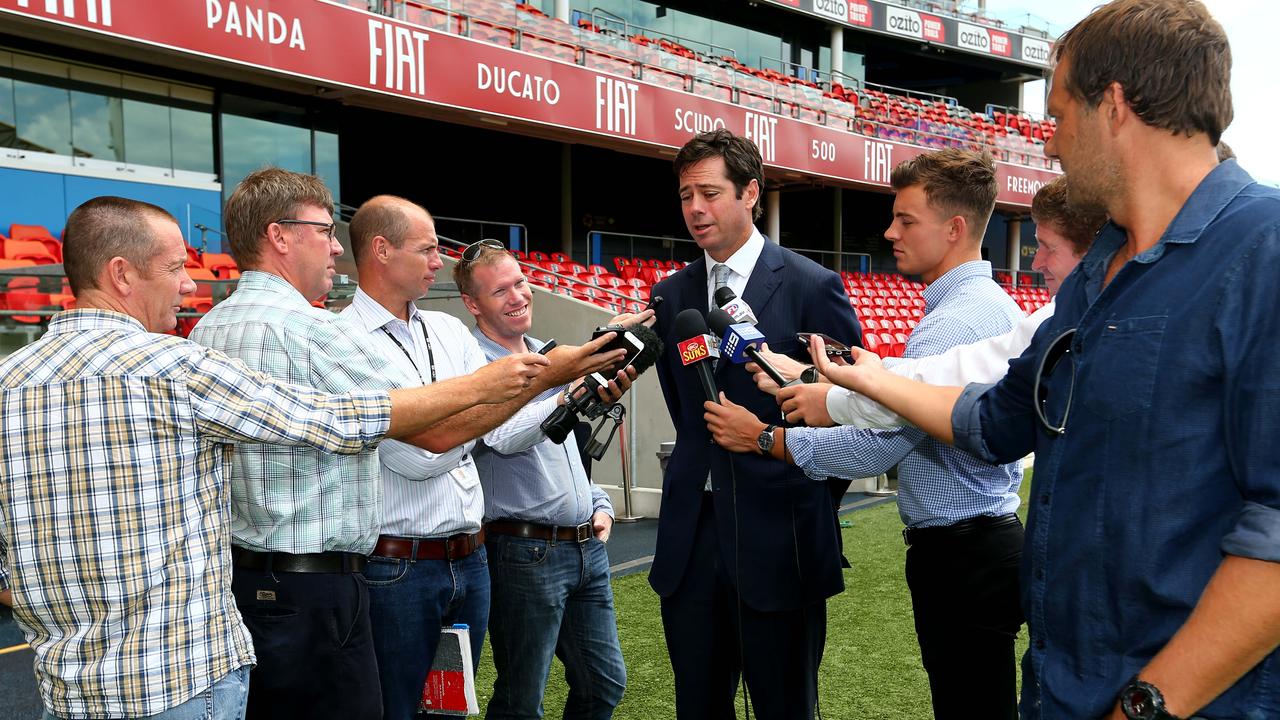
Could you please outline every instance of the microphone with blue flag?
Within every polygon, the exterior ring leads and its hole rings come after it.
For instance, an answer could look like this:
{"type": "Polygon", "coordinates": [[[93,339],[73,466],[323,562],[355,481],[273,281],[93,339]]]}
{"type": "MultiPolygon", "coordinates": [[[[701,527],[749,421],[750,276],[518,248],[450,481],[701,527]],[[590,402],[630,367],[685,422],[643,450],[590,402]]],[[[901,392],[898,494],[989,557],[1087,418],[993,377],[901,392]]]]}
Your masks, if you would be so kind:
{"type": "Polygon", "coordinates": [[[720,348],[722,357],[730,360],[736,364],[744,364],[749,361],[754,362],[782,388],[792,384],[798,384],[798,381],[789,381],[776,370],[758,351],[758,346],[764,342],[765,338],[751,323],[734,323],[733,318],[723,309],[718,308],[707,313],[707,324],[713,333],[722,338],[720,348]]]}

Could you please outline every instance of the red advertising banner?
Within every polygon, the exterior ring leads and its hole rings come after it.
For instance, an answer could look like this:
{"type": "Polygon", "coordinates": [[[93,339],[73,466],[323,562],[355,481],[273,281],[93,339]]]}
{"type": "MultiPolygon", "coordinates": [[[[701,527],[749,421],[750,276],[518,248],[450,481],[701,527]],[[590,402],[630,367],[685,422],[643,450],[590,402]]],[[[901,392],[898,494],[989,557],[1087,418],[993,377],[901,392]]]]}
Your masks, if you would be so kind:
{"type": "MultiPolygon", "coordinates": [[[[443,33],[323,0],[167,0],[161,13],[153,0],[0,0],[0,13],[16,14],[121,38],[334,85],[669,148],[679,148],[695,133],[722,126],[754,140],[768,166],[793,172],[886,187],[893,165],[926,151],[920,147],[869,138],[840,129],[806,122],[586,68],[575,64],[443,33]]],[[[1000,204],[1028,207],[1035,191],[1057,173],[1000,162],[1000,204]]]]}

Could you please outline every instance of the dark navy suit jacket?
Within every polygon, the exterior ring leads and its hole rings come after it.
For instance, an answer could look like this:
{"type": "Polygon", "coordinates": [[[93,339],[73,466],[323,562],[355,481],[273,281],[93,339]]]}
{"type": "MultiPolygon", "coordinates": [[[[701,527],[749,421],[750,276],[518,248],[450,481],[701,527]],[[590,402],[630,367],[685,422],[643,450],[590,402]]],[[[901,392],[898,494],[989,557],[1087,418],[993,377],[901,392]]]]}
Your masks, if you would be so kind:
{"type": "MultiPolygon", "coordinates": [[[[685,308],[708,308],[706,259],[699,259],[654,287],[651,294],[665,298],[656,311],[656,329],[666,348],[656,367],[676,433],[676,444],[664,476],[660,523],[650,583],[660,597],[674,594],[684,576],[698,521],[705,481],[710,470],[721,561],[748,606],[761,611],[790,610],[829,597],[843,590],[840,553],[831,495],[826,483],[812,480],[795,466],[756,454],[731,454],[713,443],[703,418],[704,395],[694,370],[683,366],[676,348],[685,338],[673,337],[674,317],[685,308]]],[[[822,332],[850,345],[860,341],[858,324],[838,275],[767,240],[742,296],[754,312],[771,351],[807,358],[807,353],[794,336],[799,331],[822,332]]],[[[715,371],[716,386],[732,401],[747,408],[765,423],[785,424],[774,398],[758,390],[744,367],[725,361],[715,371]]]]}

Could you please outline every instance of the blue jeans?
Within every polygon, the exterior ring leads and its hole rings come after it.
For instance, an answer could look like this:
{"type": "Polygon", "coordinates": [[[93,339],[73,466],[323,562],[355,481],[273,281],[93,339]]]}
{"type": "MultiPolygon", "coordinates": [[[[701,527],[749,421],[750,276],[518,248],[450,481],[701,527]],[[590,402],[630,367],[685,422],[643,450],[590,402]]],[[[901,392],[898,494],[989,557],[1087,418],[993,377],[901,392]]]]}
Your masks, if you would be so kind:
{"type": "MultiPolygon", "coordinates": [[[[211,686],[182,704],[157,714],[146,716],[146,720],[244,720],[246,710],[251,666],[246,665],[230,672],[211,686]]],[[[41,720],[59,720],[46,709],[41,720]]]]}
{"type": "Polygon", "coordinates": [[[370,556],[364,575],[368,584],[374,645],[381,681],[384,720],[408,720],[417,717],[424,684],[434,657],[442,627],[463,623],[469,625],[473,668],[478,665],[488,621],[490,589],[486,550],[482,546],[469,556],[456,561],[395,559],[370,556]]]}
{"type": "Polygon", "coordinates": [[[564,712],[565,719],[610,718],[625,689],[626,673],[619,644],[611,590],[608,559],[604,543],[594,538],[583,543],[526,539],[492,534],[487,543],[493,559],[489,566],[492,588],[490,636],[497,676],[486,719],[543,718],[542,700],[553,656],[559,657],[564,665],[569,694],[564,712]]]}

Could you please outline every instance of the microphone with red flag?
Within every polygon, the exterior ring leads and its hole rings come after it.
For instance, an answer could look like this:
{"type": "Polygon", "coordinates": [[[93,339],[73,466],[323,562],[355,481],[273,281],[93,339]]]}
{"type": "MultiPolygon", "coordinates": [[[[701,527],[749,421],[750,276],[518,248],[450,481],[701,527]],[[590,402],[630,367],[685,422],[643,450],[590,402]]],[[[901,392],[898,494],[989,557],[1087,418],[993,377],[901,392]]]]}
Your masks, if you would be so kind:
{"type": "Polygon", "coordinates": [[[689,308],[678,313],[674,321],[673,331],[676,338],[680,338],[676,348],[682,363],[686,367],[692,366],[697,373],[706,399],[712,402],[719,402],[719,395],[713,375],[710,360],[714,357],[713,353],[716,343],[708,340],[708,329],[706,321],[699,309],[689,308]]]}

